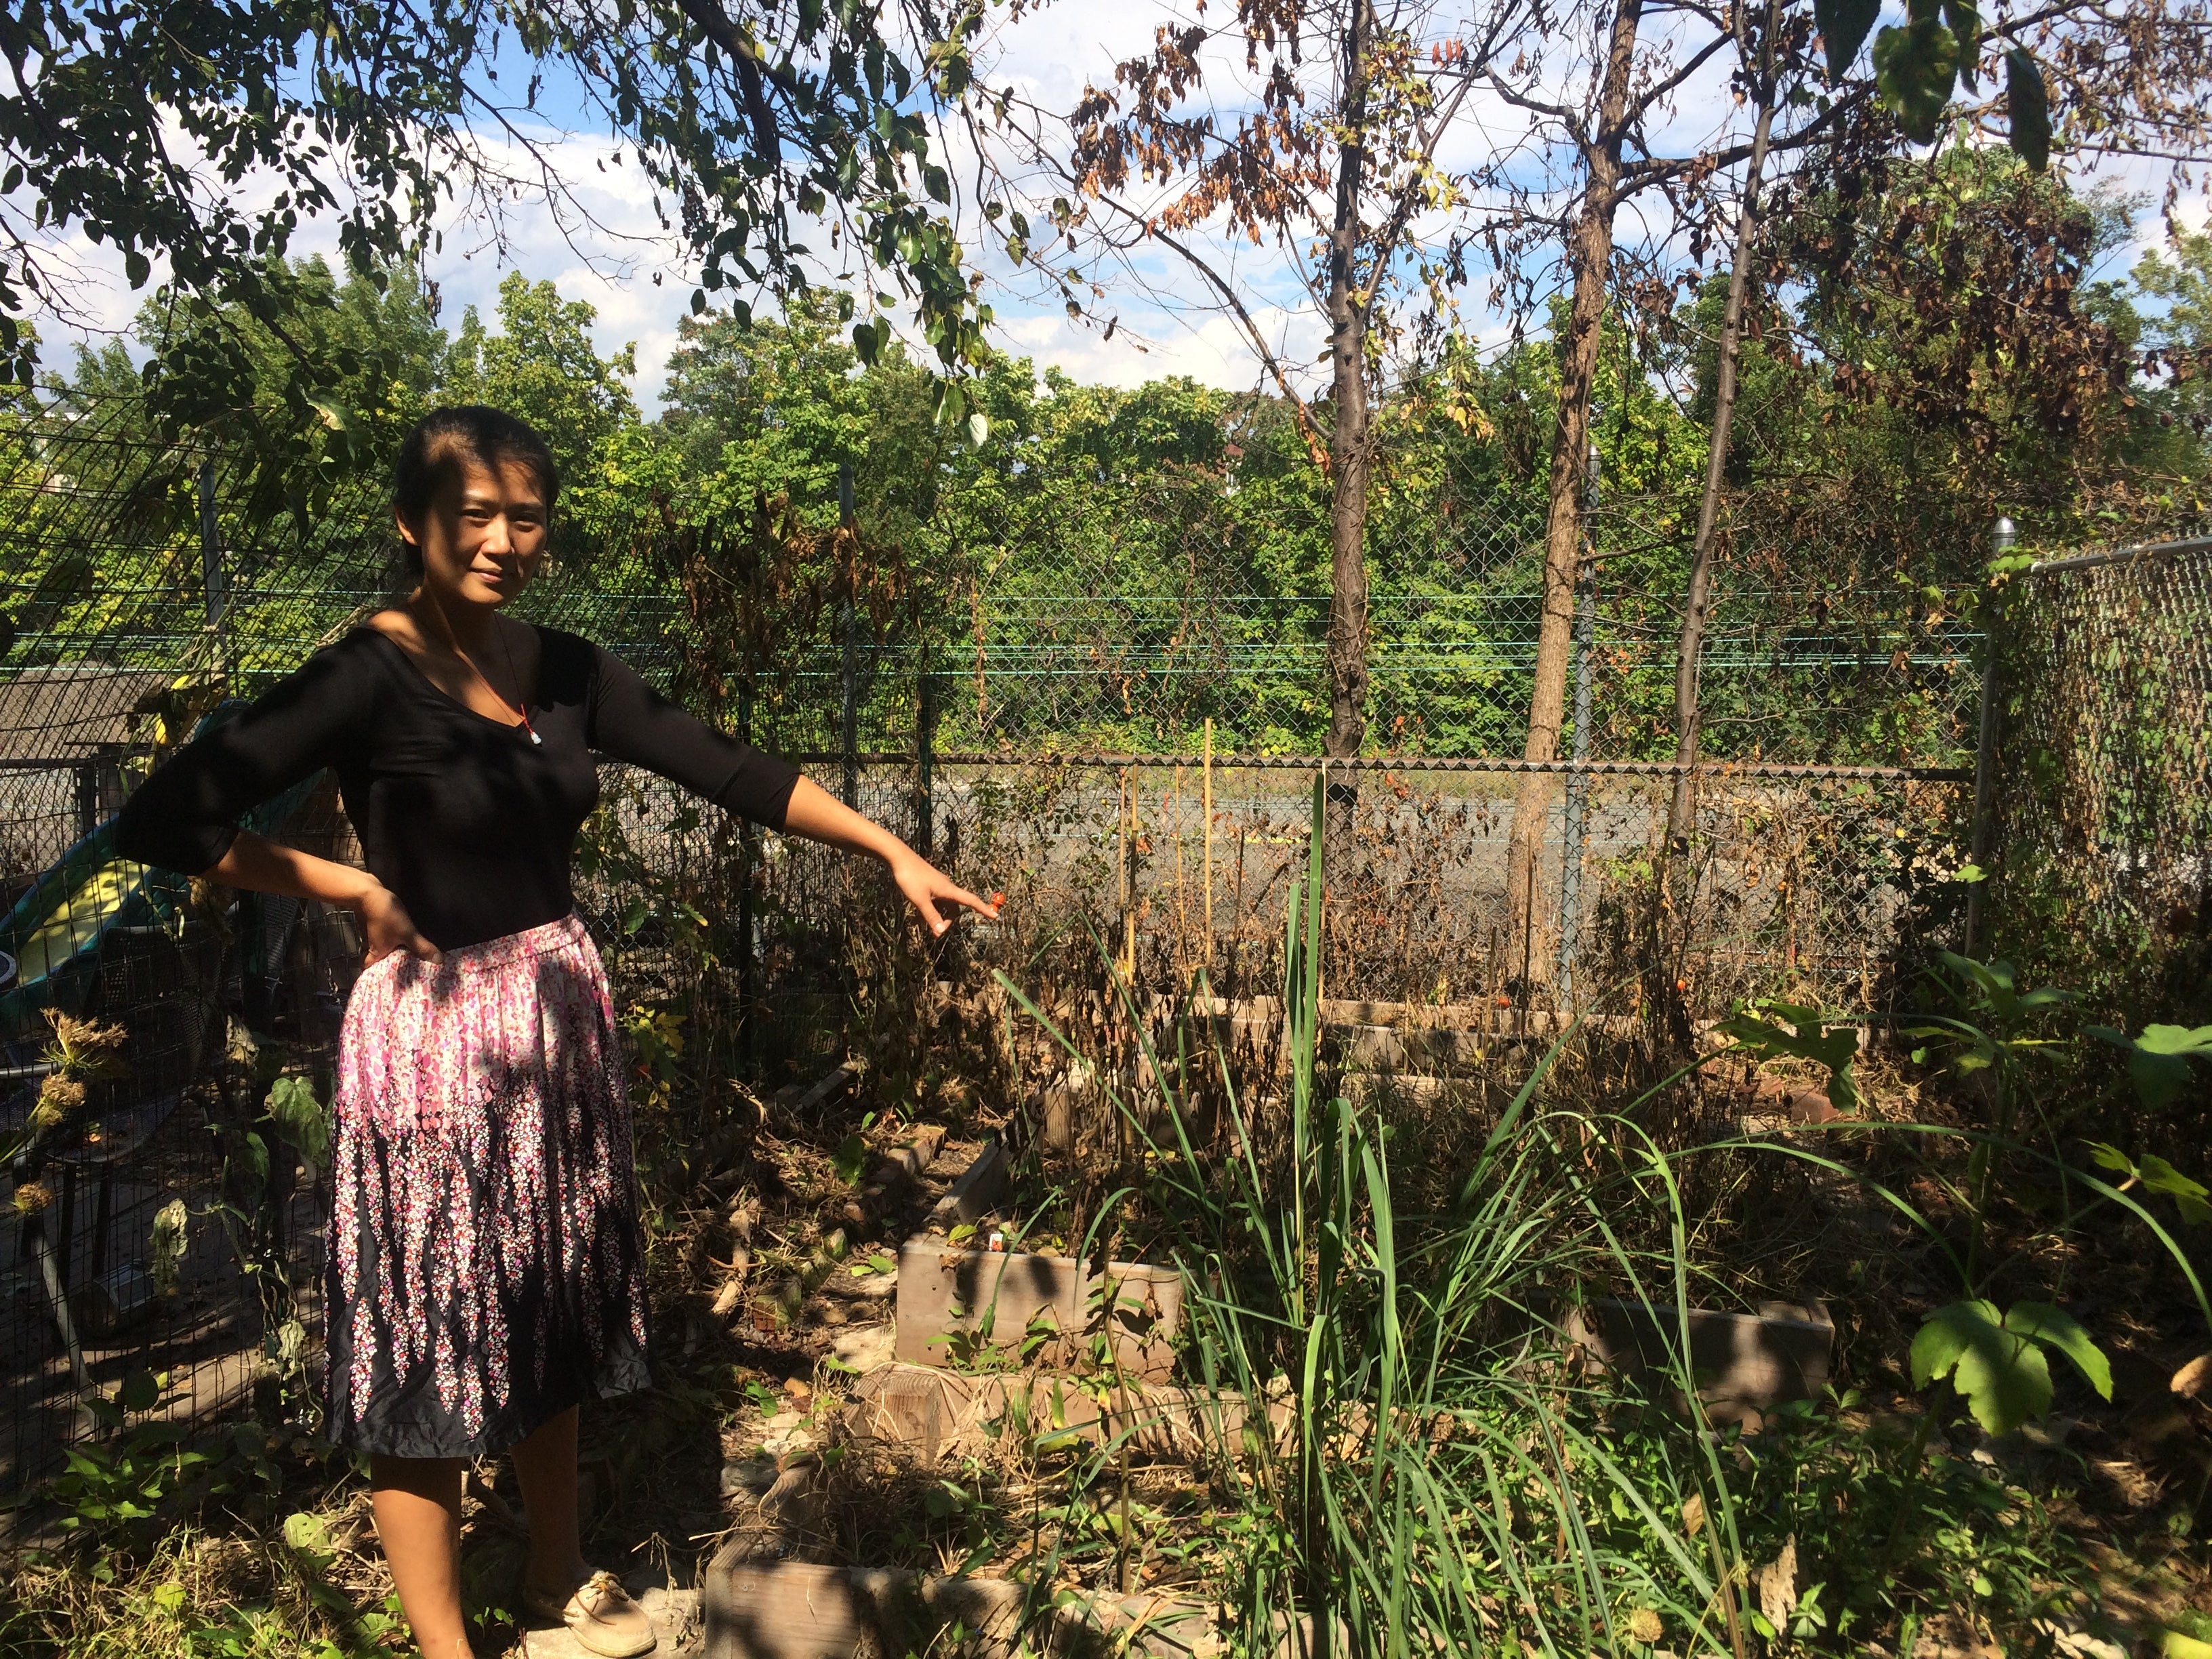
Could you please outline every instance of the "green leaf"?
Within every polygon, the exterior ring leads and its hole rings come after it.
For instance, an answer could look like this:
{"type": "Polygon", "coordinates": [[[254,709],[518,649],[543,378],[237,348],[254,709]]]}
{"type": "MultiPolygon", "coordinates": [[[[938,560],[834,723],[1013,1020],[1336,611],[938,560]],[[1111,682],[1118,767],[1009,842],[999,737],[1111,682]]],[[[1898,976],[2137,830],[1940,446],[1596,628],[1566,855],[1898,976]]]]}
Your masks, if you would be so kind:
{"type": "Polygon", "coordinates": [[[2051,136],[2051,122],[2048,92],[2039,65],[2026,47],[2015,46],[2006,53],[2008,110],[2009,117],[2008,143],[2034,172],[2042,173],[2047,167],[2051,136]]]}
{"type": "Polygon", "coordinates": [[[2002,1435],[2048,1411],[2053,1393],[2049,1368],[2040,1348],[2025,1334],[2006,1330],[1993,1304],[1974,1299],[1952,1304],[1933,1313],[1912,1341],[1910,1359],[1917,1387],[1948,1376],[1978,1423],[1991,1435],[2002,1435]]]}
{"type": "Polygon", "coordinates": [[[1821,1014],[1814,1008],[1770,1000],[1741,1012],[1717,1027],[1722,1033],[1734,1038],[1741,1048],[1764,1060],[1786,1056],[1809,1060],[1826,1067],[1829,1073],[1827,1094],[1838,1111],[1847,1115],[1856,1112],[1860,1100],[1850,1070],[1858,1048],[1855,1028],[1824,1029],[1821,1014]]]}
{"type": "Polygon", "coordinates": [[[1943,0],[1942,9],[1943,20],[1958,42],[1960,53],[1959,75],[1970,94],[1977,90],[1976,50],[1982,33],[1980,18],[1973,0],[1943,0]]]}
{"type": "Polygon", "coordinates": [[[2109,1361],[2073,1316],[2050,1304],[2033,1302],[2017,1303],[2003,1317],[2004,1330],[2024,1336],[2066,1356],[2100,1396],[2109,1401],[2112,1396],[2112,1381],[2109,1361]]]}
{"type": "Polygon", "coordinates": [[[282,1136],[309,1164],[319,1169],[323,1165],[331,1137],[328,1116],[315,1095],[311,1080],[300,1076],[278,1077],[270,1088],[264,1109],[282,1136]]]}
{"type": "Polygon", "coordinates": [[[121,1386],[116,1397],[117,1402],[124,1412],[133,1414],[142,1414],[152,1410],[159,1402],[162,1389],[161,1379],[153,1371],[142,1370],[131,1374],[121,1386]]]}
{"type": "Polygon", "coordinates": [[[1814,0],[1815,23],[1822,38],[1832,82],[1844,80],[1880,12],[1880,0],[1814,0]]]}
{"type": "Polygon", "coordinates": [[[319,1516],[307,1512],[295,1512],[285,1517],[281,1532],[285,1544],[295,1552],[307,1555],[326,1556],[333,1553],[327,1523],[319,1516]]]}
{"type": "Polygon", "coordinates": [[[2106,1143],[2090,1141],[2084,1143],[2089,1150],[2094,1161],[2102,1167],[2131,1177],[2135,1173],[2135,1166],[2132,1160],[2117,1148],[2106,1143]]]}
{"type": "Polygon", "coordinates": [[[2135,1041],[2135,1047],[2148,1052],[2166,1055],[2203,1054],[2212,1057],[2212,1024],[2193,1028],[2154,1024],[2147,1026],[2135,1041]]]}
{"type": "Polygon", "coordinates": [[[2163,1158],[2148,1154],[2142,1160],[2138,1172],[2146,1188],[2172,1195],[2184,1220],[2195,1226],[2212,1218],[2212,1193],[2203,1184],[2179,1172],[2163,1158]]]}
{"type": "Polygon", "coordinates": [[[1960,56],[1957,38],[1940,22],[1923,20],[1883,28],[1876,37],[1873,54],[1877,85],[1886,103],[1896,113],[1907,136],[1918,144],[1932,143],[1957,78],[1960,56]]]}

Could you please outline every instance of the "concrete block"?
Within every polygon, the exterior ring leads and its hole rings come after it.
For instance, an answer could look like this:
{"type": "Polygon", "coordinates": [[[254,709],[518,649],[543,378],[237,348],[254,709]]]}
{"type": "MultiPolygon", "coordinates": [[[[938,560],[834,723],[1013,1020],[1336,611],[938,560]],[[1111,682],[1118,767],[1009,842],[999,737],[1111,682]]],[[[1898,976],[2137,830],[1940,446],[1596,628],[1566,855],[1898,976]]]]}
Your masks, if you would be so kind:
{"type": "Polygon", "coordinates": [[[907,1363],[939,1366],[954,1365],[962,1340],[1039,1364],[1074,1364],[1086,1346],[1086,1329],[1104,1301],[1113,1304],[1104,1322],[1123,1374],[1148,1382],[1164,1380],[1173,1370],[1172,1339],[1180,1327],[1183,1294],[1180,1276],[1175,1270],[1141,1264],[1110,1263],[1104,1277],[1110,1290],[1093,1284],[1085,1263],[1072,1258],[1016,1252],[985,1253],[917,1238],[902,1248],[898,1263],[896,1355],[907,1363]],[[1032,1334],[1044,1339],[1030,1354],[1021,1352],[1032,1334]]]}
{"type": "MultiPolygon", "coordinates": [[[[1834,1339],[1833,1325],[1822,1304],[1770,1302],[1752,1315],[1692,1309],[1688,1314],[1689,1367],[1699,1398],[1713,1415],[1756,1428],[1765,1410],[1786,1401],[1818,1400],[1828,1383],[1834,1339]]],[[[1569,1338],[1602,1368],[1635,1386],[1661,1384],[1670,1374],[1681,1333],[1674,1309],[1604,1297],[1569,1316],[1569,1338]]]]}

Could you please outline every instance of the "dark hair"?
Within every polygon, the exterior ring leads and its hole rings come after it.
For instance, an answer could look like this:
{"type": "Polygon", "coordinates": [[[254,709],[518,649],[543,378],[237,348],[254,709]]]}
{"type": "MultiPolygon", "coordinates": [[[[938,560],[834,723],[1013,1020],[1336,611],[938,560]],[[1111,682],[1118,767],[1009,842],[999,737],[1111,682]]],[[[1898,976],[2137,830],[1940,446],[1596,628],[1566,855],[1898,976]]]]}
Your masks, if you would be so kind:
{"type": "MultiPolygon", "coordinates": [[[[489,468],[516,462],[528,467],[542,486],[549,513],[560,488],[557,467],[545,440],[526,422],[500,410],[479,404],[434,409],[416,424],[404,441],[394,469],[392,501],[396,516],[410,526],[418,525],[436,496],[470,462],[489,468]]],[[[404,558],[410,574],[421,570],[420,549],[404,544],[404,558]]]]}

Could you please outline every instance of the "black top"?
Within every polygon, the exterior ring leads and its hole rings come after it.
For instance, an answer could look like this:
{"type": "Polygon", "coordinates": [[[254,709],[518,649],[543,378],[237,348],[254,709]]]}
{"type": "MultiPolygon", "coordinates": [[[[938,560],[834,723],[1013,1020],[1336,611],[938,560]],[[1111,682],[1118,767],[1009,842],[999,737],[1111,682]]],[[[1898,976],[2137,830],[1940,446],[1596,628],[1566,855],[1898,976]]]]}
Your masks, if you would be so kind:
{"type": "Polygon", "coordinates": [[[204,872],[228,852],[240,814],[325,767],[333,769],[369,870],[400,899],[420,933],[442,949],[455,949],[557,921],[573,908],[569,868],[575,836],[599,796],[592,751],[647,768],[728,809],[780,830],[799,772],[788,763],[714,731],[657,695],[622,660],[574,635],[541,628],[539,680],[528,714],[539,738],[473,711],[439,690],[395,639],[364,625],[322,651],[233,720],[191,743],[131,793],[119,817],[116,844],[123,857],[189,873],[204,872]]]}

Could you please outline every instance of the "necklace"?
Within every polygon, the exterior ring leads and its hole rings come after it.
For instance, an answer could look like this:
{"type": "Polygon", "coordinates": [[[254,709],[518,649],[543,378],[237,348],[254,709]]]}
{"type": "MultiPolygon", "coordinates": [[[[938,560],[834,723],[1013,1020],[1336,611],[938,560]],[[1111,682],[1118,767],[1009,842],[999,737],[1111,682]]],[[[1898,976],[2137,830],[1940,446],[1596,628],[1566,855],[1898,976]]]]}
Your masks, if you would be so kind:
{"type": "MultiPolygon", "coordinates": [[[[463,650],[448,625],[445,630],[449,647],[489,693],[504,707],[513,707],[532,746],[542,746],[543,739],[536,731],[525,705],[519,702],[510,705],[466,652],[463,650]]],[[[502,639],[501,648],[512,680],[519,686],[520,679],[514,667],[511,656],[502,639]]],[[[440,618],[441,623],[446,620],[441,607],[440,618]]]]}

